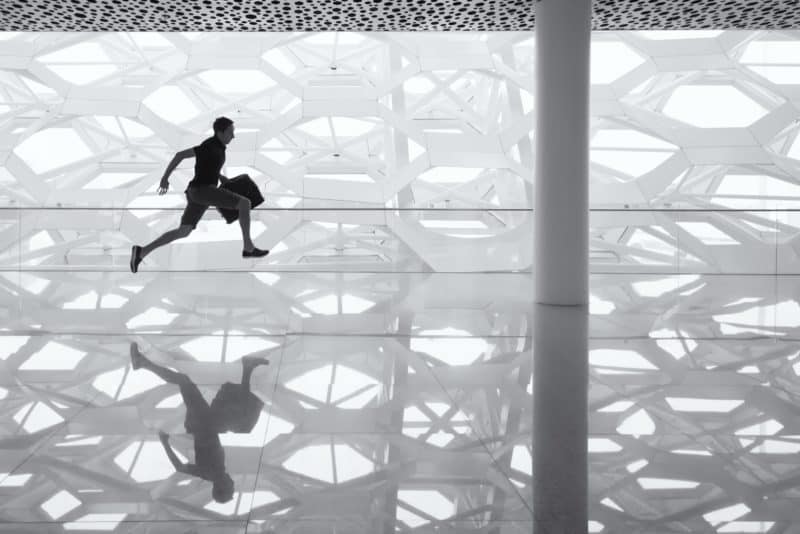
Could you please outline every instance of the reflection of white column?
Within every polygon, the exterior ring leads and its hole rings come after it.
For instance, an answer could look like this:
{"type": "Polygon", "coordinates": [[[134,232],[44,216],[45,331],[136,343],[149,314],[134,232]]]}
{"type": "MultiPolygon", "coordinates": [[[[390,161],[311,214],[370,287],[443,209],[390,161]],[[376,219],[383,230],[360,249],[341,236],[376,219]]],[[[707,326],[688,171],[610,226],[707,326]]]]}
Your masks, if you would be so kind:
{"type": "Polygon", "coordinates": [[[585,534],[587,526],[587,315],[585,306],[561,306],[537,303],[534,310],[533,346],[534,354],[533,467],[534,533],[585,534]]]}
{"type": "Polygon", "coordinates": [[[575,534],[587,532],[587,429],[588,345],[588,150],[589,63],[591,0],[540,0],[536,5],[536,169],[534,219],[534,274],[535,300],[533,336],[534,360],[533,479],[534,532],[575,534]]]}

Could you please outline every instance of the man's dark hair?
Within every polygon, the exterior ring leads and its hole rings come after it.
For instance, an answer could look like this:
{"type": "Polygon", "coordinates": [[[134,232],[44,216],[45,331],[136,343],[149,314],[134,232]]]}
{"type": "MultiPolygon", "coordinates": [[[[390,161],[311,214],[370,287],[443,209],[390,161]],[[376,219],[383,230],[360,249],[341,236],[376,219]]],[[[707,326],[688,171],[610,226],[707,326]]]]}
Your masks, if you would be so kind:
{"type": "Polygon", "coordinates": [[[228,128],[229,126],[233,124],[232,120],[228,118],[223,116],[224,117],[219,117],[215,120],[213,124],[213,128],[214,132],[222,132],[228,128]]]}

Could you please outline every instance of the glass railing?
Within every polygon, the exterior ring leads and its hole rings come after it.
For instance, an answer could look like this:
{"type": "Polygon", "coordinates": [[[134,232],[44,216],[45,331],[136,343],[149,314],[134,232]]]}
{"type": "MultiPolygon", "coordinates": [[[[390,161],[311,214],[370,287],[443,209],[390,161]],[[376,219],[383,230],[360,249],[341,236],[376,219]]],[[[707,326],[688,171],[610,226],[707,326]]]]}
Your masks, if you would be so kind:
{"type": "MultiPolygon", "coordinates": [[[[259,208],[252,213],[251,233],[257,246],[271,250],[268,257],[256,260],[241,258],[241,234],[237,223],[228,224],[211,209],[191,235],[154,252],[142,263],[141,271],[263,271],[374,272],[522,272],[532,270],[533,218],[530,209],[392,208],[377,209],[350,205],[341,207],[259,208]]],[[[590,271],[594,273],[643,274],[800,274],[800,209],[762,209],[756,210],[669,208],[651,209],[595,209],[590,210],[590,271]]],[[[143,245],[179,224],[182,207],[153,209],[139,208],[26,207],[0,209],[0,270],[49,271],[128,271],[131,244],[143,245]]]]}

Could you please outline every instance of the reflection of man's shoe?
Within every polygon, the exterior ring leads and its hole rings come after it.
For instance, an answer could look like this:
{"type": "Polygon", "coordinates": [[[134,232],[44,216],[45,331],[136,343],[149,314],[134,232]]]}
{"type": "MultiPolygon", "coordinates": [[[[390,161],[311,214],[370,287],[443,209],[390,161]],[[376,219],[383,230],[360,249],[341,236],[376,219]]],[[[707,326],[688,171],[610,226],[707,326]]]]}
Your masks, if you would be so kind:
{"type": "Polygon", "coordinates": [[[141,255],[141,251],[142,247],[135,245],[131,248],[130,269],[132,273],[137,273],[139,264],[142,260],[141,255]]]}
{"type": "Polygon", "coordinates": [[[144,357],[140,352],[138,346],[136,342],[130,342],[130,353],[132,369],[135,370],[139,369],[142,365],[142,361],[144,357]]]}
{"type": "Polygon", "coordinates": [[[269,250],[264,250],[254,247],[251,251],[243,250],[242,253],[242,257],[261,257],[266,256],[269,252],[269,250]]]}

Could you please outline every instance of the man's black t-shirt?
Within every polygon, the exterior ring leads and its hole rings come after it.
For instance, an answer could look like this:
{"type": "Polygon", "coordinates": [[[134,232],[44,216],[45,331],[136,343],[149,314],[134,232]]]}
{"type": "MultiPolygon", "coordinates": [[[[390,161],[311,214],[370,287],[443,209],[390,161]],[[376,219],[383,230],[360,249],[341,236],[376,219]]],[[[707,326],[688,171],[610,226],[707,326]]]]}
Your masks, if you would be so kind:
{"type": "Polygon", "coordinates": [[[207,480],[212,480],[217,475],[225,472],[225,454],[219,436],[215,430],[203,429],[194,433],[194,445],[195,455],[194,462],[198,470],[198,475],[207,480]]]}
{"type": "Polygon", "coordinates": [[[194,177],[188,185],[190,187],[201,186],[217,186],[218,184],[220,171],[225,161],[225,144],[218,139],[216,135],[207,139],[197,146],[193,147],[196,159],[194,177]]]}

